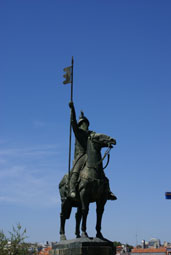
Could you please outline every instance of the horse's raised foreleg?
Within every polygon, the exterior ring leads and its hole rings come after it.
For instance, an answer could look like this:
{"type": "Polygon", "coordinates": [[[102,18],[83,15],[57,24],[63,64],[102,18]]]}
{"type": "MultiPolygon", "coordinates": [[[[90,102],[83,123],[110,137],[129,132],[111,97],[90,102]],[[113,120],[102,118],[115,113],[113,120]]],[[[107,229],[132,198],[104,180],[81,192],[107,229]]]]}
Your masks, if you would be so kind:
{"type": "Polygon", "coordinates": [[[106,199],[105,201],[101,202],[103,201],[99,201],[95,204],[97,205],[96,209],[97,217],[96,228],[97,234],[96,232],[96,237],[103,239],[104,238],[101,232],[101,228],[102,218],[104,210],[104,205],[105,207],[106,199]]]}
{"type": "Polygon", "coordinates": [[[81,237],[80,234],[80,225],[82,214],[81,207],[79,207],[78,206],[77,211],[75,215],[76,223],[76,228],[75,232],[76,238],[80,238],[81,237]]]}
{"type": "Polygon", "coordinates": [[[83,207],[81,208],[82,214],[82,225],[81,229],[82,231],[82,235],[80,236],[84,237],[88,237],[87,233],[86,232],[87,214],[88,216],[89,206],[88,199],[87,195],[85,191],[85,189],[82,189],[80,193],[81,206],[83,207]]]}

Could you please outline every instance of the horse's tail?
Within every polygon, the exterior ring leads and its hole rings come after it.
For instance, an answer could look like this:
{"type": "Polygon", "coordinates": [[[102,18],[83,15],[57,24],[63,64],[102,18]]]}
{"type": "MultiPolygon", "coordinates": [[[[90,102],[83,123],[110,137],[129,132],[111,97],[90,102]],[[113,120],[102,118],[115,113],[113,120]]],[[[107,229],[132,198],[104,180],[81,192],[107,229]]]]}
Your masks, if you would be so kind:
{"type": "Polygon", "coordinates": [[[59,184],[59,190],[61,198],[61,200],[63,200],[67,198],[68,190],[68,176],[66,173],[62,179],[59,184]]]}
{"type": "Polygon", "coordinates": [[[63,188],[61,187],[67,184],[68,186],[68,174],[64,175],[64,176],[60,182],[59,185],[59,189],[63,188]]]}

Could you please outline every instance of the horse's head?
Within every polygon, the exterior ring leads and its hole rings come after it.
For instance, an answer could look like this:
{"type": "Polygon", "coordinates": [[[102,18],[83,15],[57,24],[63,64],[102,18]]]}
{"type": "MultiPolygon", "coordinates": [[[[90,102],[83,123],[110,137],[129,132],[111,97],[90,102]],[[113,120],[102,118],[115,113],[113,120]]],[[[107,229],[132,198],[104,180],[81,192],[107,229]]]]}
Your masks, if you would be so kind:
{"type": "Polygon", "coordinates": [[[116,144],[116,140],[113,138],[103,134],[92,132],[90,134],[90,138],[93,143],[98,144],[99,144],[100,147],[108,147],[112,148],[114,144],[115,146],[116,144]]]}

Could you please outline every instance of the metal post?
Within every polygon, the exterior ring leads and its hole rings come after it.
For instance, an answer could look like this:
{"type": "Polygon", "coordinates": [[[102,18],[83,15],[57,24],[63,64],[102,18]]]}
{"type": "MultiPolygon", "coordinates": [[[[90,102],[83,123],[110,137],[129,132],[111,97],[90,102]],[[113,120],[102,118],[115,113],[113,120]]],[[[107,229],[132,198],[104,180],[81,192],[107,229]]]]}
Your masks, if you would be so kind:
{"type": "MultiPolygon", "coordinates": [[[[71,110],[70,113],[70,126],[69,141],[69,155],[68,170],[68,192],[70,192],[70,175],[71,159],[71,144],[72,132],[71,117],[71,110]]],[[[72,103],[73,101],[73,68],[74,60],[72,56],[71,67],[71,97],[70,99],[72,103]]]]}

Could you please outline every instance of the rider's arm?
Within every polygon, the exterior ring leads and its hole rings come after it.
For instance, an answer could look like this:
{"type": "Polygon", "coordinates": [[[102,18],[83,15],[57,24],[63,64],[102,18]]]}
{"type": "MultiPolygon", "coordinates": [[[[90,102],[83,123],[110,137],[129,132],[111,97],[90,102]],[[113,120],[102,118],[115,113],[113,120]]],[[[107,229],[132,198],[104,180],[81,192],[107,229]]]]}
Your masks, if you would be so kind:
{"type": "Polygon", "coordinates": [[[77,138],[78,132],[79,134],[79,129],[76,119],[76,115],[74,105],[72,101],[71,103],[70,101],[69,106],[71,110],[71,124],[75,135],[77,138]]]}

